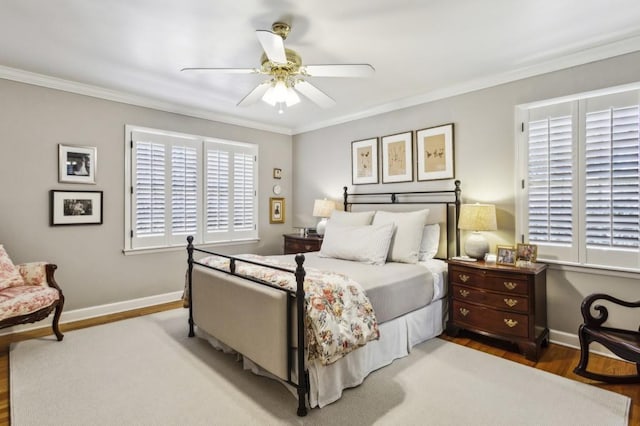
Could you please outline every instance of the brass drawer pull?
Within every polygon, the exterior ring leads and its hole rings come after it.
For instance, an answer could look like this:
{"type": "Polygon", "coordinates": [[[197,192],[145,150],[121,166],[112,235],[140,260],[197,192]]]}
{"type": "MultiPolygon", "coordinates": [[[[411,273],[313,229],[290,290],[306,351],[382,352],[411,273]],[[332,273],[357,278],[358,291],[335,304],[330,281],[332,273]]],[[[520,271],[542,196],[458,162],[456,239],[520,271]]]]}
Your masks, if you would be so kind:
{"type": "Polygon", "coordinates": [[[460,313],[464,316],[466,317],[470,311],[468,309],[464,308],[459,308],[460,313]]]}
{"type": "Polygon", "coordinates": [[[506,319],[505,317],[504,321],[507,326],[511,328],[515,327],[518,323],[518,321],[511,319],[506,319]]]}
{"type": "Polygon", "coordinates": [[[505,305],[506,303],[509,307],[513,307],[518,304],[518,300],[512,299],[504,299],[505,305]]]}
{"type": "Polygon", "coordinates": [[[514,290],[518,285],[518,283],[510,282],[503,282],[504,286],[509,290],[514,290]]]}
{"type": "Polygon", "coordinates": [[[469,280],[470,276],[462,274],[459,274],[459,279],[464,283],[465,283],[469,280]]]}
{"type": "Polygon", "coordinates": [[[460,289],[459,292],[462,297],[466,298],[470,293],[468,290],[460,289]]]}

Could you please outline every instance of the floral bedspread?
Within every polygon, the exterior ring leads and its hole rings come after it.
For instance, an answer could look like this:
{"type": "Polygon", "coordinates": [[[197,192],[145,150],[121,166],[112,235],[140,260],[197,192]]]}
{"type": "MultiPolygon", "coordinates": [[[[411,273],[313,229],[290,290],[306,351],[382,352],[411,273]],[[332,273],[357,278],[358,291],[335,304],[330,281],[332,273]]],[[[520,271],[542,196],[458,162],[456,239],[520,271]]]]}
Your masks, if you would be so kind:
{"type": "MultiPolygon", "coordinates": [[[[342,274],[305,268],[306,275],[304,284],[306,308],[305,326],[308,355],[309,360],[317,359],[324,365],[331,364],[346,354],[370,341],[379,339],[378,325],[372,305],[361,286],[350,278],[342,274]]],[[[236,274],[249,276],[296,291],[295,274],[269,268],[236,261],[236,274]]],[[[256,262],[274,265],[295,271],[296,265],[282,263],[257,255],[248,255],[236,256],[256,262]]],[[[211,256],[198,261],[221,269],[229,270],[229,259],[211,256]]]]}

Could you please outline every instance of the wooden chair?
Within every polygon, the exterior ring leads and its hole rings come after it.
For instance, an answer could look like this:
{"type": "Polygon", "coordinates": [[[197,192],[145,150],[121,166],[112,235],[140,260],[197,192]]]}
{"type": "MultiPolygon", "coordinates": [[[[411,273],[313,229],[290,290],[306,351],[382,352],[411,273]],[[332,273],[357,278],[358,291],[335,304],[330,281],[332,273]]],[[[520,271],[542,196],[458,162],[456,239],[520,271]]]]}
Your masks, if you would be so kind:
{"type": "Polygon", "coordinates": [[[581,348],[581,356],[579,364],[574,370],[575,374],[591,379],[609,383],[624,384],[640,383],[640,328],[638,331],[607,327],[603,326],[609,315],[607,308],[601,305],[596,305],[592,308],[600,314],[596,317],[591,314],[592,305],[598,300],[605,300],[624,307],[633,308],[640,308],[640,302],[627,302],[605,294],[592,294],[584,299],[581,306],[581,312],[585,322],[579,328],[579,336],[581,348]],[[636,364],[637,375],[610,375],[586,371],[589,358],[589,346],[591,342],[598,342],[619,357],[636,364]]]}

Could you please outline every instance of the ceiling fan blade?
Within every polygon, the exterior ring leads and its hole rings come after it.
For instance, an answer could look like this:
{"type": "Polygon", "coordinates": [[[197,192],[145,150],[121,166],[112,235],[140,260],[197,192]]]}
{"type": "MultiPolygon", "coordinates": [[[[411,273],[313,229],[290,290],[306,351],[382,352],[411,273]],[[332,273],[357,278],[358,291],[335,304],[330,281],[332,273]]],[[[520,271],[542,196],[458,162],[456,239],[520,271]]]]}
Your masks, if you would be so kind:
{"type": "Polygon", "coordinates": [[[335,100],[330,97],[320,90],[311,84],[303,80],[298,80],[294,86],[294,88],[315,103],[323,108],[328,108],[332,107],[336,104],[335,100]]]}
{"type": "Polygon", "coordinates": [[[196,67],[186,67],[188,68],[183,68],[179,71],[203,71],[215,73],[232,74],[252,74],[261,72],[255,68],[218,68],[196,67]]]}
{"type": "Polygon", "coordinates": [[[282,64],[286,64],[287,62],[283,40],[281,36],[270,31],[266,30],[257,30],[256,33],[259,41],[268,59],[272,62],[282,64]]]}
{"type": "Polygon", "coordinates": [[[271,82],[264,82],[256,87],[239,102],[236,106],[248,106],[256,102],[261,99],[263,95],[264,95],[271,85],[271,82]]]}
{"type": "Polygon", "coordinates": [[[325,65],[309,65],[302,67],[304,74],[315,77],[367,77],[371,76],[375,73],[375,69],[369,64],[329,64],[325,65]]]}

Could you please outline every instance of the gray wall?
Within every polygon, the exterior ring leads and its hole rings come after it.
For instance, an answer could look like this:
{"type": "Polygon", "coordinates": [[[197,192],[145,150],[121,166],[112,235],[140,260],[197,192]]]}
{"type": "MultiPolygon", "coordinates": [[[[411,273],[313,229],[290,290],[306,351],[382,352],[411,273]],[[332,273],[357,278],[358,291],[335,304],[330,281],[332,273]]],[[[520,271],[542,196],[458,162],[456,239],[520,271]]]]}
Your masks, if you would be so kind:
{"type": "MultiPolygon", "coordinates": [[[[487,202],[496,204],[499,232],[487,233],[492,247],[496,244],[513,244],[515,240],[515,197],[516,193],[514,123],[515,105],[638,81],[640,74],[640,53],[634,53],[485,89],[294,136],[293,154],[294,164],[294,226],[309,226],[317,220],[311,216],[313,199],[327,196],[340,202],[343,185],[351,186],[351,141],[430,127],[452,122],[455,126],[455,177],[462,182],[464,202],[487,202]]],[[[579,307],[583,296],[596,291],[608,292],[629,300],[638,299],[637,276],[629,278],[587,274],[568,270],[553,269],[548,273],[548,318],[550,328],[557,332],[575,334],[581,321],[579,307]]],[[[425,190],[453,186],[451,180],[443,181],[395,184],[359,185],[356,191],[425,190]]],[[[637,328],[637,319],[627,325],[637,328]]],[[[631,320],[631,315],[622,314],[625,320],[631,320]]]]}
{"type": "MultiPolygon", "coordinates": [[[[249,252],[272,254],[282,252],[282,234],[291,230],[290,219],[283,225],[269,225],[268,203],[273,183],[272,168],[277,167],[283,169],[283,177],[279,182],[283,189],[281,196],[291,199],[292,185],[292,136],[273,133],[189,117],[0,79],[0,222],[0,241],[16,263],[39,260],[45,260],[58,264],[57,279],[66,296],[65,311],[169,293],[182,289],[187,252],[180,250],[151,254],[123,255],[124,223],[124,126],[130,124],[192,134],[256,143],[260,146],[259,175],[260,239],[258,243],[219,247],[219,251],[230,253],[249,252]],[[49,193],[51,189],[104,191],[104,225],[97,225],[49,227],[49,193]],[[98,160],[96,185],[58,184],[58,143],[96,146],[98,160]]],[[[289,202],[285,217],[292,218],[292,206],[289,202]]]]}

